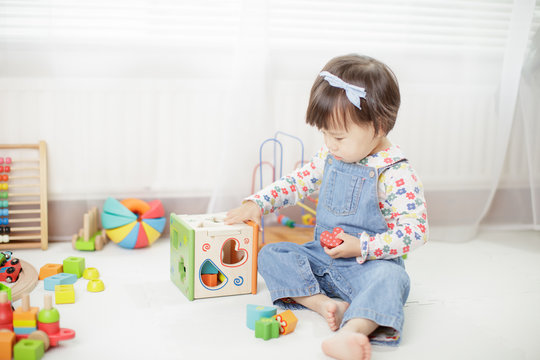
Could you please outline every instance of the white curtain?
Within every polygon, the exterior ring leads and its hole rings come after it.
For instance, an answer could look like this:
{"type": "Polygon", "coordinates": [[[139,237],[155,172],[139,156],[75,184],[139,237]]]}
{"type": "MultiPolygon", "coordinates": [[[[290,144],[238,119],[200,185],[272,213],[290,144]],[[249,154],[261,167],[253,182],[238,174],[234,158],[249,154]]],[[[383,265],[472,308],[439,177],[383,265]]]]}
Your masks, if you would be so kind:
{"type": "MultiPolygon", "coordinates": [[[[402,109],[390,139],[402,147],[421,176],[425,186],[434,238],[460,241],[472,237],[480,225],[539,229],[539,166],[538,63],[540,8],[533,0],[436,1],[253,1],[91,0],[74,2],[57,0],[0,0],[0,143],[25,143],[46,140],[49,147],[50,199],[60,204],[80,200],[99,205],[106,196],[179,199],[171,204],[203,204],[203,211],[225,211],[251,192],[253,170],[259,162],[259,145],[280,130],[303,139],[307,158],[320,147],[323,137],[303,123],[310,86],[322,66],[333,56],[354,52],[369,55],[386,62],[396,73],[402,90],[402,109]]],[[[296,141],[284,139],[284,172],[291,170],[301,156],[296,141]]],[[[267,147],[263,159],[273,161],[272,151],[267,147]]],[[[272,180],[266,171],[265,182],[272,180]]]]}

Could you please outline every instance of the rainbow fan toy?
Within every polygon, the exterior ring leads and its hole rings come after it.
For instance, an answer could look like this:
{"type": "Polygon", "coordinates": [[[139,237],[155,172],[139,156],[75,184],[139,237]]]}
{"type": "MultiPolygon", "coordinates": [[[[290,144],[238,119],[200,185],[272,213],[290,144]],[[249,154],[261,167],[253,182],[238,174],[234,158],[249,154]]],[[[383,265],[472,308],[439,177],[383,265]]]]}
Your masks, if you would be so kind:
{"type": "Polygon", "coordinates": [[[147,247],[157,240],[160,236],[164,228],[166,221],[162,204],[159,200],[155,200],[148,202],[131,198],[120,201],[109,197],[105,202],[101,218],[102,226],[106,231],[107,236],[114,242],[122,247],[130,249],[147,247]]]}

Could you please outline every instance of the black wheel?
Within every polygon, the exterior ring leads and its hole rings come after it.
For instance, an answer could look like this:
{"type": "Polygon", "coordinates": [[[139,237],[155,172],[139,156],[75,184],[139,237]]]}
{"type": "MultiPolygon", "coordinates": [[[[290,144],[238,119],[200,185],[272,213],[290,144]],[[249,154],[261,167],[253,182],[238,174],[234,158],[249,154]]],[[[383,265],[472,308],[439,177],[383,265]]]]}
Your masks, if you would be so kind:
{"type": "Polygon", "coordinates": [[[13,267],[9,267],[8,269],[7,267],[6,273],[10,274],[14,272],[15,270],[15,268],[13,267]]]}
{"type": "Polygon", "coordinates": [[[15,258],[11,260],[11,264],[14,265],[18,264],[19,263],[19,259],[17,258],[15,258]]]}
{"type": "Polygon", "coordinates": [[[5,280],[7,283],[11,283],[13,280],[11,276],[7,276],[5,280]]]}

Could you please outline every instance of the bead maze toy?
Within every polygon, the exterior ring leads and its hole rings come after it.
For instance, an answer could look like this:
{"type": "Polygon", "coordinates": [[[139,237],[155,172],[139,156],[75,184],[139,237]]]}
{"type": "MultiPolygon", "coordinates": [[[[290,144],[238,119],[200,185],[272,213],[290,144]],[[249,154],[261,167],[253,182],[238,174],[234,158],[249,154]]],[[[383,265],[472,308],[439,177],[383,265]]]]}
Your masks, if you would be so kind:
{"type": "MultiPolygon", "coordinates": [[[[295,167],[304,165],[304,146],[302,140],[295,136],[277,130],[273,138],[266,139],[260,146],[259,151],[259,163],[254,169],[252,179],[252,186],[251,193],[255,193],[255,179],[257,170],[259,170],[260,189],[263,189],[263,165],[270,165],[272,172],[272,181],[275,181],[277,177],[282,178],[283,174],[283,143],[278,139],[279,135],[288,137],[298,142],[300,146],[301,158],[295,167]],[[273,162],[263,161],[263,150],[266,144],[273,144],[273,162]],[[278,148],[279,150],[279,163],[278,161],[278,148]],[[277,169],[279,164],[279,173],[277,169]]],[[[275,213],[277,217],[277,222],[282,225],[291,228],[297,227],[312,228],[314,227],[316,219],[315,220],[316,211],[300,201],[296,203],[302,210],[302,223],[297,223],[288,217],[278,212],[275,213]]],[[[264,217],[261,219],[262,237],[262,243],[265,244],[265,230],[264,232],[265,222],[264,217]]],[[[308,196],[309,201],[316,203],[316,200],[308,196]]]]}
{"type": "Polygon", "coordinates": [[[0,144],[0,243],[0,249],[36,248],[47,249],[48,245],[47,200],[47,149],[45,141],[41,141],[37,144],[0,144]]]}
{"type": "Polygon", "coordinates": [[[252,293],[257,294],[257,277],[258,227],[255,223],[224,225],[225,213],[196,215],[179,215],[172,213],[170,217],[170,275],[173,282],[190,301],[196,299],[221,296],[252,293]]]}
{"type": "Polygon", "coordinates": [[[89,251],[102,250],[107,242],[107,236],[104,228],[99,230],[98,222],[99,216],[97,207],[94,207],[83,215],[83,228],[80,229],[78,234],[74,234],[72,237],[72,244],[73,248],[82,251],[89,251]]]}
{"type": "Polygon", "coordinates": [[[159,200],[154,200],[147,203],[139,199],[125,199],[121,201],[112,198],[108,198],[105,203],[101,218],[103,228],[105,228],[107,236],[114,242],[127,249],[142,248],[150,245],[159,238],[164,228],[166,221],[162,204],[159,200]]]}

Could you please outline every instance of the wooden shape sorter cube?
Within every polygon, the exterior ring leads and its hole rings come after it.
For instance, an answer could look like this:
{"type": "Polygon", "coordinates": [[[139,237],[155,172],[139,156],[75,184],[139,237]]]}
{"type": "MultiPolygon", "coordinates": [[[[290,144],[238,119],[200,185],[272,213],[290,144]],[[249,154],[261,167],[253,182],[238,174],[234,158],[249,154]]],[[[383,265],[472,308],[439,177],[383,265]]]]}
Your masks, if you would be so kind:
{"type": "Polygon", "coordinates": [[[256,295],[257,289],[257,260],[259,228],[255,223],[227,225],[224,224],[225,213],[196,215],[177,215],[172,213],[170,219],[171,279],[189,300],[212,297],[251,293],[256,295]]]}

